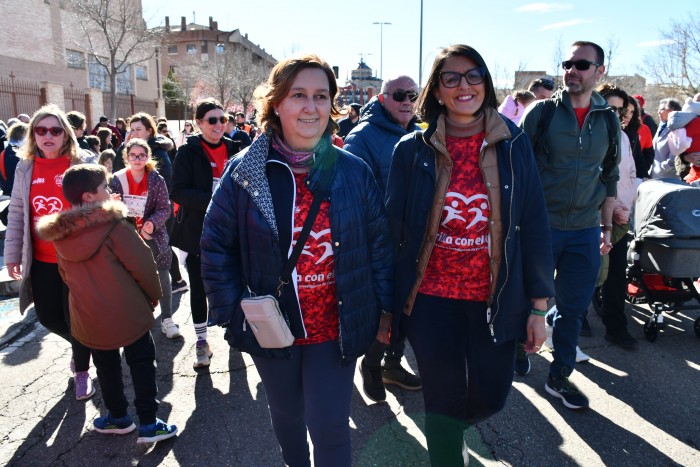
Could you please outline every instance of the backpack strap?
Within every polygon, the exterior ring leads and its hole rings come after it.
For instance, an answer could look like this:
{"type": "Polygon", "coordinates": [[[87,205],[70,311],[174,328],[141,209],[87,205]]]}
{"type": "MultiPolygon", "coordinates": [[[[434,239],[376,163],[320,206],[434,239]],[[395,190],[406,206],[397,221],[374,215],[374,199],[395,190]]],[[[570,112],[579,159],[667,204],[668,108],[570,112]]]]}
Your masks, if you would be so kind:
{"type": "Polygon", "coordinates": [[[122,189],[122,194],[124,195],[128,195],[129,193],[129,187],[128,180],[126,174],[126,170],[128,169],[122,169],[114,174],[114,175],[119,181],[121,185],[122,189]]]}
{"type": "Polygon", "coordinates": [[[540,154],[545,152],[545,137],[557,106],[554,99],[550,98],[544,100],[537,127],[532,144],[535,154],[540,154]]]}

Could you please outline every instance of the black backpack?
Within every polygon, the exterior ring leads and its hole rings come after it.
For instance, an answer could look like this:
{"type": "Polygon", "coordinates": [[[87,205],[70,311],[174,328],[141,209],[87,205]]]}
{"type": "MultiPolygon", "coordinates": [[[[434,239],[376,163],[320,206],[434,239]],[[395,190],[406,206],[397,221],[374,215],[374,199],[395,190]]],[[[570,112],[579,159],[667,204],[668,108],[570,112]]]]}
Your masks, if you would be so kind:
{"type": "MultiPolygon", "coordinates": [[[[545,153],[544,143],[545,137],[557,106],[557,100],[551,98],[545,100],[542,109],[535,134],[532,143],[533,150],[537,154],[545,153]]],[[[617,129],[619,122],[617,115],[612,109],[606,109],[604,116],[606,126],[608,131],[609,145],[605,160],[609,154],[616,154],[619,142],[617,135],[617,129]]]]}

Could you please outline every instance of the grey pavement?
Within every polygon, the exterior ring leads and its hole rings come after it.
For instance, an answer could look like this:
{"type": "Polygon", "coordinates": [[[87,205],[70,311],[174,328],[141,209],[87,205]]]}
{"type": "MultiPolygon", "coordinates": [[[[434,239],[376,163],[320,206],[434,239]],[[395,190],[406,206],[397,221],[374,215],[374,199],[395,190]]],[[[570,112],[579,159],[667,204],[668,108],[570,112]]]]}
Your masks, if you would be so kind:
{"type": "MultiPolygon", "coordinates": [[[[186,292],[174,296],[175,318],[185,337],[169,341],[156,327],[153,332],[158,354],[159,416],[179,426],[179,437],[153,445],[136,445],[136,435],[106,436],[92,431],[92,420],[105,410],[100,391],[88,402],[75,401],[69,373],[70,347],[61,339],[46,332],[30,312],[20,317],[11,298],[0,303],[0,372],[2,384],[0,399],[0,466],[65,466],[88,465],[115,466],[274,466],[283,465],[269,420],[263,387],[250,357],[229,349],[220,328],[209,328],[214,355],[209,371],[194,372],[195,339],[186,292]]],[[[593,358],[589,363],[578,365],[572,379],[591,399],[590,410],[572,412],[546,394],[543,388],[551,353],[546,350],[532,357],[533,369],[527,377],[516,377],[506,408],[494,417],[465,432],[472,457],[470,465],[535,465],[539,466],[596,465],[700,465],[700,341],[692,330],[697,311],[666,317],[670,325],[653,344],[644,340],[642,326],[648,312],[645,306],[629,306],[631,333],[640,340],[638,351],[625,351],[604,342],[602,322],[593,311],[589,316],[595,337],[581,338],[581,347],[593,358]]],[[[422,393],[389,388],[387,403],[375,404],[362,396],[361,381],[356,373],[351,416],[354,466],[425,466],[429,463],[423,434],[422,393]]],[[[124,366],[127,394],[132,398],[128,368],[124,366]]],[[[417,368],[409,350],[408,362],[413,369],[417,368]]]]}

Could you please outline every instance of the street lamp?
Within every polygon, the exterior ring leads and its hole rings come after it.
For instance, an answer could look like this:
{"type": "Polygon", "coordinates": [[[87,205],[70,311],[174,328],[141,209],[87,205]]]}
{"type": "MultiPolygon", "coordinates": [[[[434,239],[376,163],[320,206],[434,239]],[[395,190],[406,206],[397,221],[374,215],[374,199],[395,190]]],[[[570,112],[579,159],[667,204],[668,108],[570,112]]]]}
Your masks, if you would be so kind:
{"type": "Polygon", "coordinates": [[[373,25],[380,25],[380,79],[384,80],[383,79],[383,26],[386,25],[390,25],[393,23],[387,22],[373,22],[373,25]]]}

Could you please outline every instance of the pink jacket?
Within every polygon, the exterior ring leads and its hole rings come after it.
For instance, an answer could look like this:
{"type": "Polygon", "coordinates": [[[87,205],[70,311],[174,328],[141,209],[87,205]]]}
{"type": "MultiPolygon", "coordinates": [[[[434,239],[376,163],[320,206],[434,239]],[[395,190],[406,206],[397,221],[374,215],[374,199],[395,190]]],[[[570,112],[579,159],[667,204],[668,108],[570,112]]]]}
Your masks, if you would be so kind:
{"type": "Polygon", "coordinates": [[[613,210],[615,223],[623,224],[629,222],[629,216],[637,196],[637,192],[638,184],[636,176],[636,170],[629,137],[623,132],[621,132],[621,140],[622,144],[621,151],[621,159],[619,165],[619,174],[620,178],[617,184],[617,195],[613,210]],[[627,220],[627,222],[617,222],[620,217],[627,220]]]}
{"type": "Polygon", "coordinates": [[[498,111],[512,121],[514,124],[519,125],[525,110],[525,107],[519,103],[517,103],[511,95],[508,95],[502,104],[498,107],[498,111]]]}

